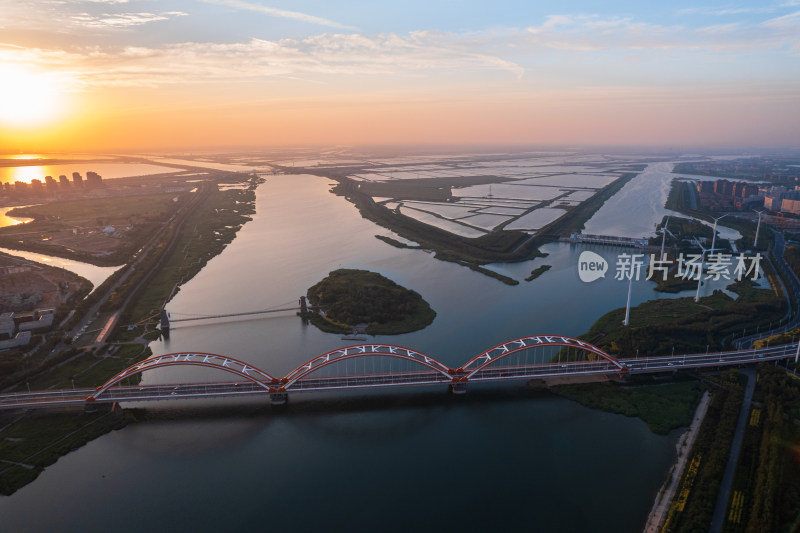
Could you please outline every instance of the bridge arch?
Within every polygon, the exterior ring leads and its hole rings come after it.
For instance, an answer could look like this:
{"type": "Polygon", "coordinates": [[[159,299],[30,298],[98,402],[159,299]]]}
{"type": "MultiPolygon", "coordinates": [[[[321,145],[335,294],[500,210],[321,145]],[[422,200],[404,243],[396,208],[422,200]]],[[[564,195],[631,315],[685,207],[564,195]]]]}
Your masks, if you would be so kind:
{"type": "Polygon", "coordinates": [[[212,368],[228,372],[255,383],[261,386],[267,391],[272,391],[274,385],[277,380],[270,375],[248,364],[231,357],[208,353],[188,352],[172,353],[150,358],[133,365],[118,373],[96,389],[94,393],[87,397],[85,401],[93,401],[99,398],[106,390],[127,378],[150,370],[172,366],[198,366],[212,368]]]}
{"type": "Polygon", "coordinates": [[[627,367],[615,358],[594,345],[576,338],[559,335],[534,335],[511,340],[488,349],[473,358],[456,371],[459,375],[459,381],[466,381],[476,373],[494,363],[510,355],[527,349],[551,346],[577,348],[595,354],[613,365],[621,372],[627,372],[627,367]]]}
{"type": "Polygon", "coordinates": [[[418,351],[401,346],[385,344],[360,344],[329,351],[310,360],[296,368],[280,380],[281,386],[280,391],[287,390],[300,379],[326,366],[349,359],[374,356],[395,358],[413,362],[442,374],[449,380],[453,380],[453,370],[439,361],[418,351]]]}

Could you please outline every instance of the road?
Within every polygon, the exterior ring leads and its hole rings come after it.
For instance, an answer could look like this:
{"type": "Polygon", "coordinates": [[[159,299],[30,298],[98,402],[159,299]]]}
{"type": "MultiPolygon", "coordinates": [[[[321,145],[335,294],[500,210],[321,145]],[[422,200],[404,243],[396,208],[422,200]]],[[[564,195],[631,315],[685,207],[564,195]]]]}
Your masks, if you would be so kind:
{"type": "MultiPolygon", "coordinates": [[[[133,260],[125,266],[121,267],[125,269],[116,282],[106,290],[102,297],[88,310],[77,324],[66,334],[70,337],[74,337],[85,332],[85,328],[97,317],[101,306],[107,302],[113,292],[118,289],[153,251],[162,240],[165,233],[170,226],[175,226],[176,230],[167,246],[162,249],[158,260],[149,271],[129,294],[122,306],[112,316],[100,330],[102,335],[107,337],[113,329],[119,317],[131,300],[132,296],[152,277],[174,245],[181,225],[192,211],[210,192],[206,184],[201,184],[190,200],[168,219],[146,244],[135,254],[133,260]]],[[[56,346],[56,352],[67,347],[63,343],[56,346]]]]}
{"type": "MultiPolygon", "coordinates": [[[[451,384],[452,376],[426,369],[416,371],[338,376],[306,376],[298,380],[254,381],[243,377],[239,382],[144,385],[132,386],[112,385],[96,399],[96,403],[233,396],[273,393],[284,387],[286,391],[348,390],[365,388],[451,384]]],[[[795,357],[798,344],[788,344],[763,349],[621,360],[631,374],[672,372],[681,369],[712,369],[795,357]]],[[[477,372],[469,379],[468,383],[494,382],[569,376],[584,376],[589,380],[599,375],[620,374],[619,368],[607,360],[595,361],[579,361],[530,365],[489,367],[477,372]]],[[[0,394],[0,409],[70,406],[84,403],[97,389],[67,389],[0,394]]],[[[458,372],[450,370],[457,377],[458,372]]]]}
{"type": "Polygon", "coordinates": [[[770,228],[774,236],[774,246],[772,254],[777,269],[781,271],[784,279],[788,280],[790,287],[784,287],[786,296],[790,309],[787,315],[787,319],[791,314],[794,309],[794,316],[779,327],[737,339],[733,343],[736,347],[749,348],[755,340],[786,332],[800,327],[800,313],[797,312],[798,302],[800,302],[800,280],[786,261],[783,256],[785,249],[785,240],[782,233],[770,228]]]}
{"type": "Polygon", "coordinates": [[[742,446],[744,433],[749,419],[750,408],[756,383],[756,369],[748,368],[742,371],[748,378],[743,400],[731,448],[729,457],[717,497],[715,508],[712,518],[710,529],[710,533],[721,533],[724,524],[734,476],[742,446]]]}

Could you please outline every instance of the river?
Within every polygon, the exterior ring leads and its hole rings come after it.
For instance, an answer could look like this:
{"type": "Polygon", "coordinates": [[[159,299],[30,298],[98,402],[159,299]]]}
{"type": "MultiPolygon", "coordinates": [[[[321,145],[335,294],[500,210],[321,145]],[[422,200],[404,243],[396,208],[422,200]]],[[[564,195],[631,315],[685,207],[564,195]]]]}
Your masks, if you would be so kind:
{"type": "MultiPolygon", "coordinates": [[[[303,531],[328,529],[356,531],[396,530],[445,531],[519,530],[618,532],[638,532],[673,460],[677,432],[665,437],[652,434],[641,420],[588,409],[561,398],[517,387],[472,386],[464,397],[451,397],[443,389],[365,394],[303,396],[294,393],[284,411],[254,402],[224,401],[147,406],[147,418],[94,441],[60,459],[31,484],[0,502],[4,531],[99,530],[201,531],[282,528],[303,531]]],[[[545,246],[548,257],[495,268],[520,279],[541,263],[554,267],[534,281],[511,287],[455,264],[439,261],[421,250],[398,250],[374,237],[394,234],[361,218],[354,206],[328,192],[330,185],[323,177],[270,175],[257,191],[257,213],[227,248],[180,290],[167,307],[174,318],[289,306],[331,270],[342,267],[371,269],[419,292],[438,313],[434,323],[422,331],[375,340],[412,347],[455,367],[488,347],[519,336],[545,333],[575,335],[585,332],[602,313],[625,304],[627,284],[610,275],[591,284],[579,281],[576,260],[583,248],[562,243],[545,246]]],[[[311,357],[351,342],[305,325],[292,313],[176,324],[169,340],[152,343],[153,352],[200,351],[231,355],[275,375],[284,375],[311,357]]],[[[218,373],[169,368],[144,376],[147,383],[219,379],[218,373]]],[[[632,305],[655,297],[652,282],[635,282],[632,305]]],[[[655,215],[646,209],[628,213],[630,222],[646,226],[655,215]]],[[[600,252],[611,263],[620,250],[606,248],[600,252]]],[[[654,189],[640,188],[637,195],[650,196],[654,189]]],[[[608,204],[594,216],[607,217],[608,204]]]]}

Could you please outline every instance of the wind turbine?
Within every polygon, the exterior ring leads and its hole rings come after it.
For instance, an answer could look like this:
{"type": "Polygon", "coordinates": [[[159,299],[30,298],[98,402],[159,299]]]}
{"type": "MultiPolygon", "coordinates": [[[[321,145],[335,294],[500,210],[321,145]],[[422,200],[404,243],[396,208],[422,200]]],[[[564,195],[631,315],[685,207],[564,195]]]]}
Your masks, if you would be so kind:
{"type": "Polygon", "coordinates": [[[623,322],[623,326],[629,326],[630,304],[631,294],[633,274],[633,265],[631,268],[631,274],[629,280],[629,284],[627,296],[626,310],[623,322]]]}
{"type": "Polygon", "coordinates": [[[706,252],[718,251],[718,249],[711,248],[707,249],[702,246],[695,236],[695,243],[700,247],[702,251],[701,256],[701,263],[699,268],[698,277],[698,284],[696,294],[694,301],[699,303],[699,295],[700,289],[702,282],[702,278],[704,262],[704,257],[706,252]]]}
{"type": "Polygon", "coordinates": [[[715,248],[714,247],[716,236],[716,230],[718,221],[728,215],[726,214],[716,218],[714,218],[713,236],[712,239],[711,249],[715,248]]]}
{"type": "Polygon", "coordinates": [[[624,327],[629,325],[630,307],[631,294],[632,290],[632,283],[634,275],[634,269],[642,265],[635,265],[632,257],[630,268],[629,283],[627,295],[626,309],[624,319],[622,323],[624,327]]]}
{"type": "Polygon", "coordinates": [[[757,243],[759,234],[760,227],[761,215],[764,211],[764,210],[760,211],[752,210],[757,213],[758,213],[758,222],[753,247],[754,251],[757,247],[757,243]]]}
{"type": "Polygon", "coordinates": [[[662,232],[662,241],[660,255],[660,259],[662,262],[664,258],[665,238],[668,232],[673,238],[676,238],[674,234],[670,231],[669,231],[667,227],[669,222],[669,216],[668,216],[664,225],[660,231],[662,232]]]}

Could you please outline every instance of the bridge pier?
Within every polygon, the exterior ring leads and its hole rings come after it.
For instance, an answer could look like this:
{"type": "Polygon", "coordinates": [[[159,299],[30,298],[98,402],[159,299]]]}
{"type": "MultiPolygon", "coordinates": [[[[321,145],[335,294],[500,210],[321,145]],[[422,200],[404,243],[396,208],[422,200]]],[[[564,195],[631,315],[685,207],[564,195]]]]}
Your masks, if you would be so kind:
{"type": "Polygon", "coordinates": [[[118,416],[122,413],[122,409],[117,402],[84,402],[84,413],[113,413],[118,416]]]}
{"type": "Polygon", "coordinates": [[[288,392],[282,391],[284,392],[270,392],[270,396],[271,404],[275,406],[285,405],[288,400],[288,392]]]}
{"type": "Polygon", "coordinates": [[[457,395],[461,395],[467,393],[467,382],[452,382],[449,386],[449,390],[452,394],[457,395]]]}
{"type": "Polygon", "coordinates": [[[170,321],[168,313],[163,307],[160,314],[160,328],[163,335],[165,339],[169,339],[170,321]]]}

